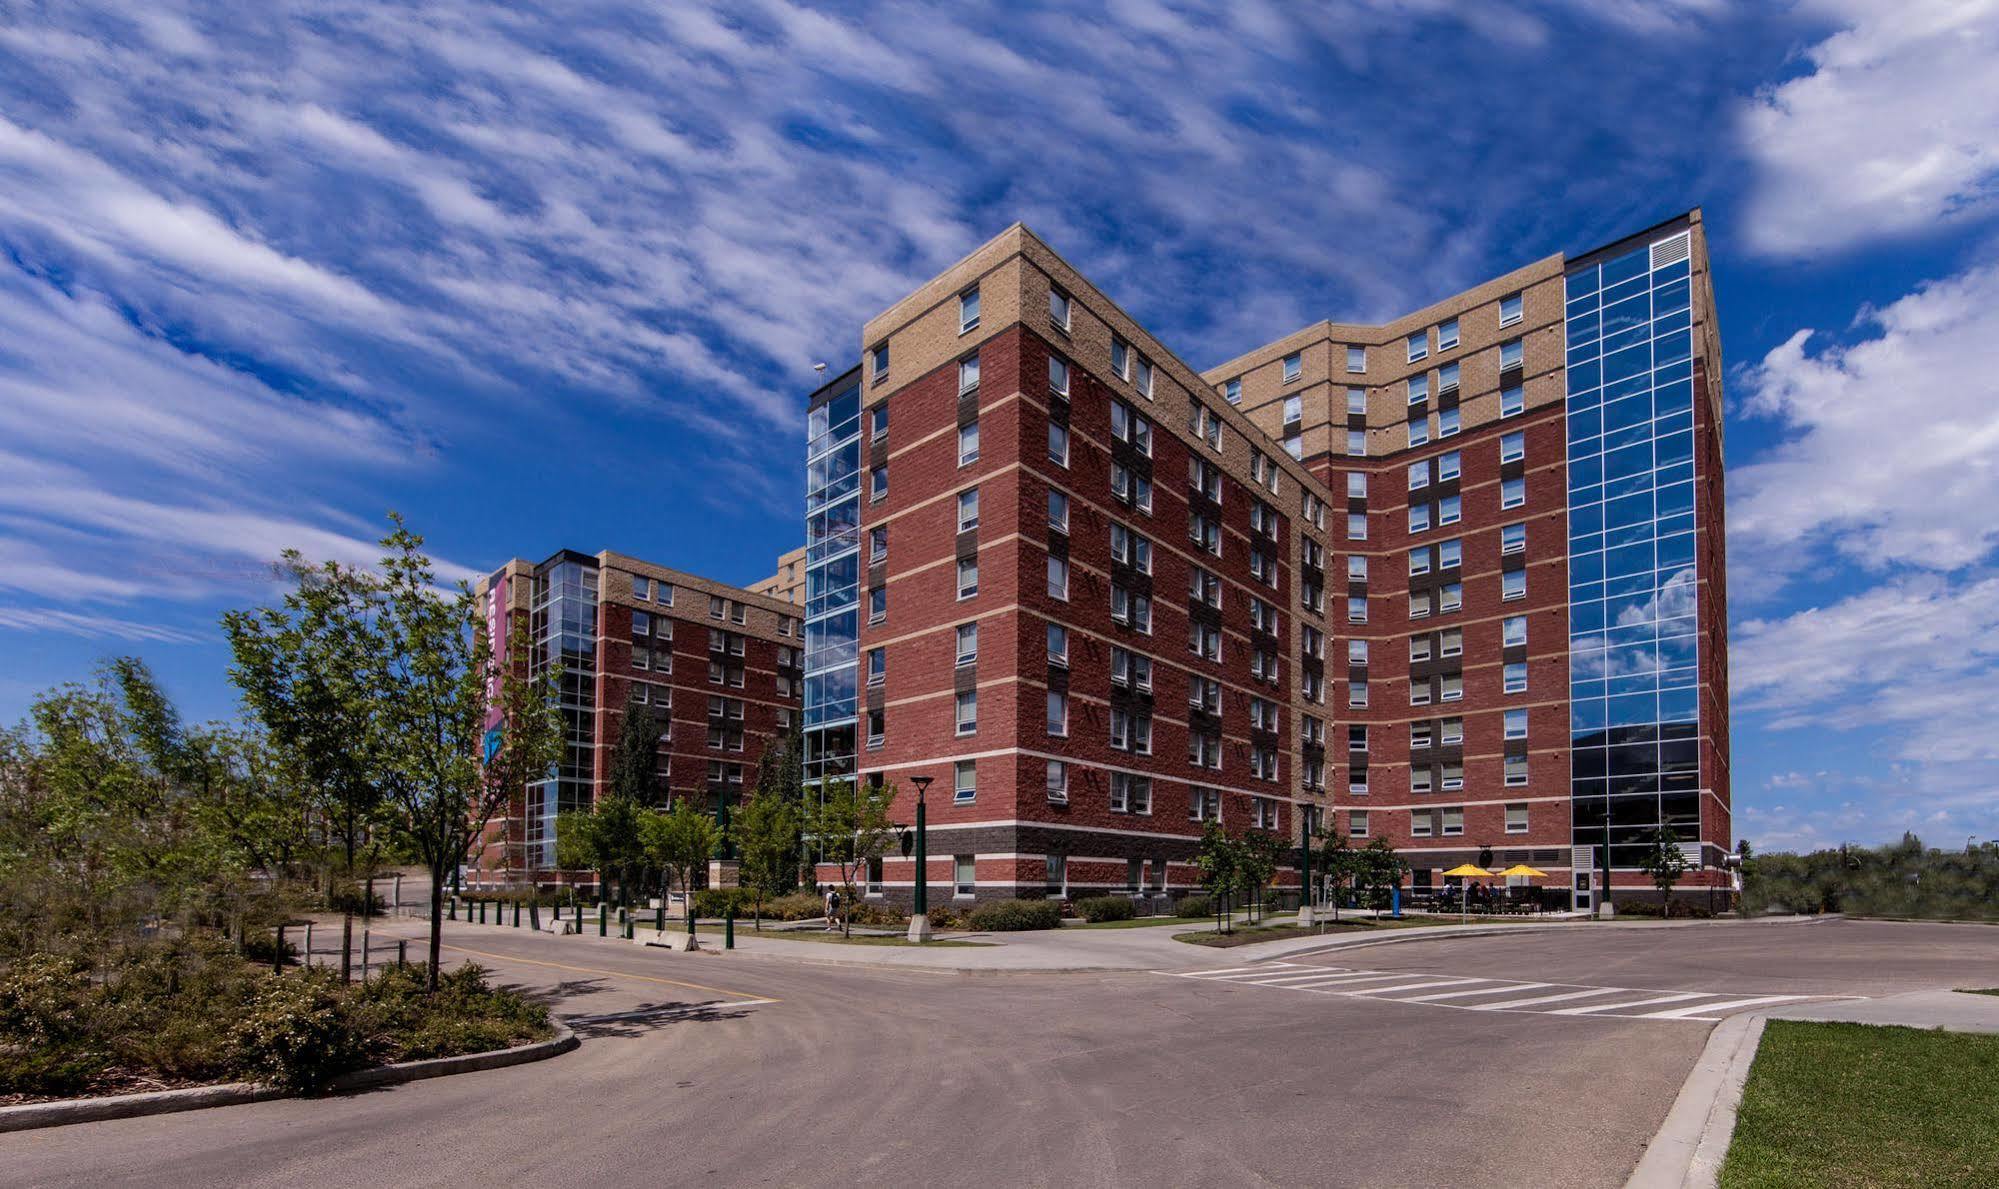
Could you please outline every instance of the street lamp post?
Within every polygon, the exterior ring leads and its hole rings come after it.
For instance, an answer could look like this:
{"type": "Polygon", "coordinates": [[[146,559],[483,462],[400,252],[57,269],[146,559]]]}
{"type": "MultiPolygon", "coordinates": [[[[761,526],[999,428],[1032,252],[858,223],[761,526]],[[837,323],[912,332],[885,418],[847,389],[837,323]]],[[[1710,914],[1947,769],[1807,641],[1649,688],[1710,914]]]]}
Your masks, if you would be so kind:
{"type": "Polygon", "coordinates": [[[917,943],[926,942],[931,939],[931,929],[927,914],[927,884],[926,791],[934,778],[928,775],[913,775],[908,780],[917,788],[919,798],[916,810],[914,844],[915,877],[912,915],[907,936],[909,941],[917,943]]]}

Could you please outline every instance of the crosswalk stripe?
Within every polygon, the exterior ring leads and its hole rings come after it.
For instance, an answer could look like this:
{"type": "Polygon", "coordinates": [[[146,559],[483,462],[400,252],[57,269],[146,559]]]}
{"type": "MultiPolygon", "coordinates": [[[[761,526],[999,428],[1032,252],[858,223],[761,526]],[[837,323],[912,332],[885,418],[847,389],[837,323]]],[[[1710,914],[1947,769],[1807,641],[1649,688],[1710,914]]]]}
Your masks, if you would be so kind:
{"type": "Polygon", "coordinates": [[[1508,1010],[1543,1004],[1572,1000],[1597,995],[1620,993],[1620,989],[1597,987],[1521,1000],[1469,1005],[1475,1010],[1508,1010]]]}
{"type": "Polygon", "coordinates": [[[1802,998],[1785,994],[1741,999],[1674,1008],[1645,1014],[1644,1019],[1682,1019],[1702,1016],[1703,1013],[1735,1010],[1741,1008],[1802,998]]]}
{"type": "Polygon", "coordinates": [[[1347,972],[1330,972],[1316,976],[1298,976],[1309,981],[1309,985],[1317,985],[1325,983],[1356,983],[1408,977],[1402,973],[1388,974],[1376,972],[1351,971],[1347,972]]]}
{"type": "Polygon", "coordinates": [[[1189,972],[1187,977],[1210,978],[1221,975],[1249,972],[1266,972],[1272,970],[1296,967],[1296,964],[1284,963],[1265,963],[1260,965],[1189,972]]]}
{"type": "Polygon", "coordinates": [[[1566,1015],[1579,1015],[1603,1012],[1621,1011],[1658,1004],[1684,1001],[1690,999],[1711,997],[1711,993],[1699,992],[1683,992],[1630,1002],[1590,1005],[1555,1010],[1547,1014],[1566,1015]]]}
{"type": "Polygon", "coordinates": [[[1437,987],[1462,985],[1468,982],[1485,981],[1476,979],[1462,978],[1433,980],[1382,987],[1363,988],[1352,992],[1357,995],[1376,996],[1411,990],[1424,990],[1437,987]]]}
{"type": "Polygon", "coordinates": [[[1285,971],[1266,967],[1219,975],[1205,974],[1197,976],[1212,981],[1230,982],[1235,981],[1253,981],[1287,972],[1296,973],[1296,969],[1285,971]]]}
{"type": "Polygon", "coordinates": [[[1543,983],[1507,983],[1467,990],[1460,990],[1410,997],[1400,1002],[1425,1002],[1489,994],[1512,993],[1541,988],[1551,985],[1543,983]]]}

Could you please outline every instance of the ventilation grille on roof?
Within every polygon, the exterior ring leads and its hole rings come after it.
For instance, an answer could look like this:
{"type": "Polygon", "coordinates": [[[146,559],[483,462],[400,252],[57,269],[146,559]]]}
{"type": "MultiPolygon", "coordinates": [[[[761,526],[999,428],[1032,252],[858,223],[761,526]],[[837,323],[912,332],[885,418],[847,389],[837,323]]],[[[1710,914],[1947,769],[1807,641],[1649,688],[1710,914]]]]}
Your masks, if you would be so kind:
{"type": "Polygon", "coordinates": [[[1650,263],[1653,270],[1688,259],[1690,248],[1690,236],[1688,232],[1682,232],[1667,239],[1656,242],[1650,247],[1650,263]]]}

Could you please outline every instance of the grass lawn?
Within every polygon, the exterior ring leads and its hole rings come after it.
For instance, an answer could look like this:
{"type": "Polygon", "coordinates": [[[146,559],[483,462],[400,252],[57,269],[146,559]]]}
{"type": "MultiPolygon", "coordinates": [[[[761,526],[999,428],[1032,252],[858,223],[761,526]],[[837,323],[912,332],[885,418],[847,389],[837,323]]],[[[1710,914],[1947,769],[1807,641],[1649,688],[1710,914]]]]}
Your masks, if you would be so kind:
{"type": "Polygon", "coordinates": [[[1064,928],[1077,929],[1125,929],[1177,925],[1182,926],[1214,921],[1214,916],[1205,915],[1194,917],[1155,916],[1093,923],[1083,922],[1065,924],[1064,928]]]}
{"type": "Polygon", "coordinates": [[[1774,1020],[1768,1024],[1746,1084],[1734,1137],[1719,1180],[1724,1189],[1759,1189],[1763,1187],[1990,1186],[1999,1167],[1999,1113],[1993,1109],[1993,1092],[1999,1085],[1999,1036],[1851,1024],[1774,1020]]]}
{"type": "MultiPolygon", "coordinates": [[[[842,945],[901,946],[916,945],[900,934],[886,936],[857,934],[850,937],[820,930],[797,930],[789,931],[769,930],[758,932],[738,920],[736,937],[809,942],[842,945]]],[[[969,948],[987,943],[955,939],[940,939],[923,944],[932,947],[969,948]]],[[[711,925],[697,922],[697,931],[703,935],[721,936],[725,930],[721,924],[711,925]]],[[[669,921],[669,931],[674,926],[669,921]]]]}
{"type": "Polygon", "coordinates": [[[1960,989],[1960,993],[1978,994],[1992,996],[1999,996],[1999,988],[1988,988],[1976,989],[1968,988],[1966,989],[1960,989]]]}

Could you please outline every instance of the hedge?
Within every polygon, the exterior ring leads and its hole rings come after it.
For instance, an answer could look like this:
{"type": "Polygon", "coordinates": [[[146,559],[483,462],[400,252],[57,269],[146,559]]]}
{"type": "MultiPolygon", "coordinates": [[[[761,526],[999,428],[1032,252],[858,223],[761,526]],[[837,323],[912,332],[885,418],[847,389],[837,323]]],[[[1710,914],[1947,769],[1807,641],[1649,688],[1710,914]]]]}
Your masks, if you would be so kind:
{"type": "Polygon", "coordinates": [[[1090,923],[1130,920],[1136,916],[1135,904],[1129,896],[1104,895],[1077,900],[1073,906],[1076,913],[1090,923]]]}
{"type": "Polygon", "coordinates": [[[1018,931],[1059,928],[1061,917],[1059,903],[1047,900],[1026,900],[1014,899],[976,906],[969,915],[969,923],[976,930],[993,932],[1004,931],[1018,931]]]}

